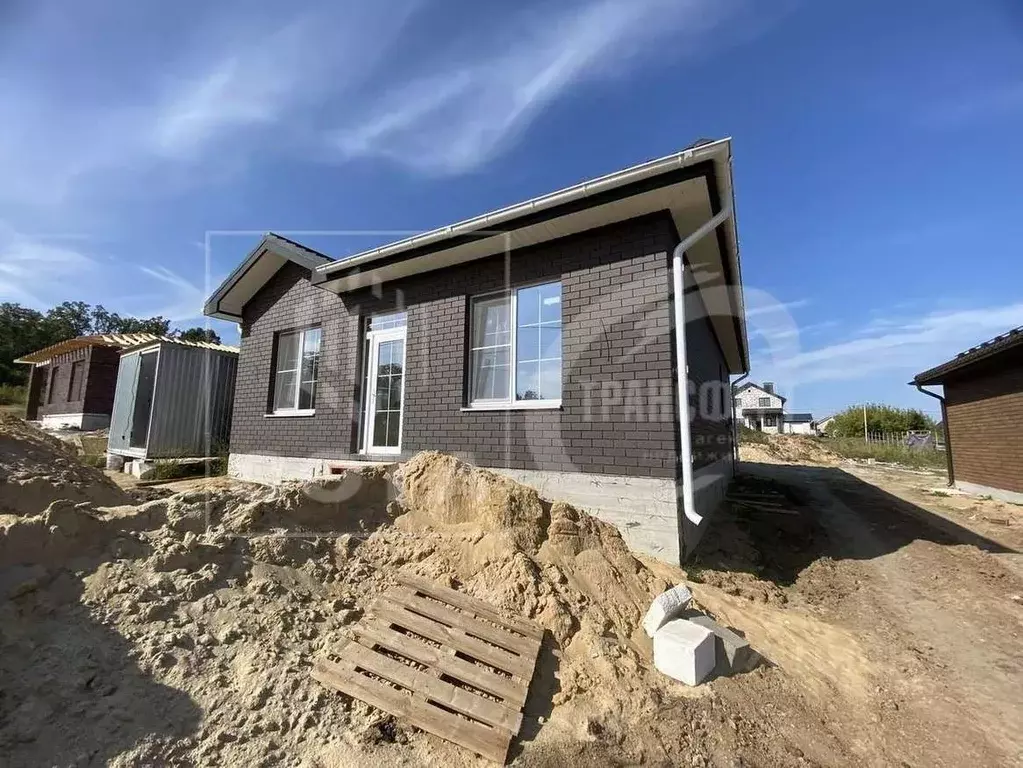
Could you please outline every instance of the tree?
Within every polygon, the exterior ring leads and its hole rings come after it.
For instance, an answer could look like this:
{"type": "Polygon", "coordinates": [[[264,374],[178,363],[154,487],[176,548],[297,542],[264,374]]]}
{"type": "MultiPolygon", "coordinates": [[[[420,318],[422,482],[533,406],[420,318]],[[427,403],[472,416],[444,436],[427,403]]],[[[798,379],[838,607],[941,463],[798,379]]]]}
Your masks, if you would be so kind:
{"type": "Polygon", "coordinates": [[[919,430],[930,430],[935,428],[934,422],[926,415],[919,410],[898,408],[881,404],[869,404],[865,406],[851,406],[835,416],[826,433],[833,437],[864,437],[864,407],[866,408],[867,428],[870,433],[896,433],[919,430]]]}
{"type": "Polygon", "coordinates": [[[218,344],[221,343],[220,336],[211,328],[193,327],[185,330],[176,332],[177,338],[184,341],[201,342],[206,342],[218,344]]]}
{"type": "Polygon", "coordinates": [[[44,313],[9,302],[0,304],[0,384],[23,385],[27,380],[30,367],[13,363],[16,358],[64,340],[84,335],[114,333],[152,333],[158,335],[168,335],[170,321],[160,316],[149,318],[124,317],[110,312],[100,305],[93,306],[79,301],[67,301],[53,307],[44,313]]]}

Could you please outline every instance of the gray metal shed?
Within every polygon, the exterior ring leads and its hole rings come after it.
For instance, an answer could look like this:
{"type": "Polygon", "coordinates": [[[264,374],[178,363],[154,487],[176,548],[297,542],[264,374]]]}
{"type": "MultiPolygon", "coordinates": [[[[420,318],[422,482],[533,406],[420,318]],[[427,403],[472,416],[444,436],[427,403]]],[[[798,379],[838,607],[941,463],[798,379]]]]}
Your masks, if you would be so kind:
{"type": "Polygon", "coordinates": [[[226,451],[229,438],[237,367],[238,349],[225,345],[160,338],[155,341],[125,350],[120,359],[108,444],[109,452],[133,458],[146,459],[208,457],[226,451]]]}

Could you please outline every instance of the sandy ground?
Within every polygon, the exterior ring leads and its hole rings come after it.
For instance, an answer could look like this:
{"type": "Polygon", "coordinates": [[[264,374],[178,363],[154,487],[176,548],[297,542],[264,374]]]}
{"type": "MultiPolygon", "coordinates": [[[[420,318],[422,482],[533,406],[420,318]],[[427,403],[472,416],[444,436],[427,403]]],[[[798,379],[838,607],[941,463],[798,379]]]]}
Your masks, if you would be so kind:
{"type": "Polygon", "coordinates": [[[1016,511],[986,501],[933,495],[934,477],[879,468],[746,464],[739,488],[780,490],[791,503],[781,512],[751,514],[740,507],[723,509],[688,571],[632,555],[614,528],[508,480],[437,454],[421,454],[392,475],[376,468],[312,483],[269,488],[214,478],[143,487],[84,468],[59,444],[0,417],[0,498],[8,507],[0,526],[0,765],[412,766],[476,766],[490,763],[315,682],[308,676],[313,660],[338,649],[399,570],[436,580],[538,623],[548,630],[519,735],[508,758],[513,765],[859,766],[1012,765],[1021,762],[1021,626],[1020,521],[1016,511]],[[767,662],[752,672],[689,689],[657,673],[639,623],[652,595],[681,580],[692,584],[698,606],[745,634],[767,662]]]}
{"type": "MultiPolygon", "coordinates": [[[[747,462],[742,465],[745,486],[764,484],[789,496],[788,514],[726,508],[708,535],[688,576],[701,582],[693,590],[704,606],[739,628],[818,705],[819,722],[780,715],[786,735],[823,763],[954,766],[1023,764],[1023,591],[1023,508],[983,498],[949,494],[939,473],[838,462],[828,457],[825,465],[747,462]],[[849,751],[842,757],[824,755],[828,735],[849,751]]],[[[755,698],[752,680],[731,681],[755,698]]]]}

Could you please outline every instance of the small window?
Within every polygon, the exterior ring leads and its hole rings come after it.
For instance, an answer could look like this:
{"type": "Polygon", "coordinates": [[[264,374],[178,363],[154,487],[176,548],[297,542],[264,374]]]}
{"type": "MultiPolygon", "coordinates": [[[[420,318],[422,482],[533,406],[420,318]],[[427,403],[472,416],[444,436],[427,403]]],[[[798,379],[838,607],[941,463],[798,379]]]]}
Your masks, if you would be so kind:
{"type": "Polygon", "coordinates": [[[315,408],[316,387],[320,352],[321,332],[320,328],[311,328],[301,331],[282,333],[278,334],[273,403],[273,413],[310,412],[315,408]]]}
{"type": "Polygon", "coordinates": [[[71,364],[69,387],[68,392],[68,402],[74,402],[81,401],[83,397],[84,371],[84,361],[76,361],[71,364]]]}
{"type": "Polygon", "coordinates": [[[759,407],[770,407],[771,403],[771,397],[759,397],[759,407]]]}
{"type": "Polygon", "coordinates": [[[562,380],[561,283],[556,282],[519,288],[507,296],[475,299],[472,304],[472,317],[470,355],[470,403],[474,406],[516,405],[527,407],[560,405],[562,380]]]}
{"type": "Polygon", "coordinates": [[[47,402],[49,404],[53,404],[56,392],[56,386],[59,370],[59,366],[53,366],[50,371],[49,382],[49,388],[47,402]]]}

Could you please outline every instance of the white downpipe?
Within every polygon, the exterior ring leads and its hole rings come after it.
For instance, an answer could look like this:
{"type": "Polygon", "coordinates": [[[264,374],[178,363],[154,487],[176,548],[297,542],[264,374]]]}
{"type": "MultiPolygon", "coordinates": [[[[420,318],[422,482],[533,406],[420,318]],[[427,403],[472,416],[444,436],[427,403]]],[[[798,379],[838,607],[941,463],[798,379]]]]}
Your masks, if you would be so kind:
{"type": "Polygon", "coordinates": [[[702,523],[703,517],[696,512],[693,488],[693,476],[688,379],[688,360],[686,350],[685,334],[684,255],[689,248],[723,223],[731,214],[731,205],[729,204],[675,247],[673,254],[674,319],[677,366],[677,378],[683,493],[683,510],[687,519],[697,526],[702,523]]]}

